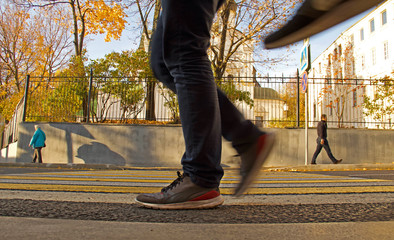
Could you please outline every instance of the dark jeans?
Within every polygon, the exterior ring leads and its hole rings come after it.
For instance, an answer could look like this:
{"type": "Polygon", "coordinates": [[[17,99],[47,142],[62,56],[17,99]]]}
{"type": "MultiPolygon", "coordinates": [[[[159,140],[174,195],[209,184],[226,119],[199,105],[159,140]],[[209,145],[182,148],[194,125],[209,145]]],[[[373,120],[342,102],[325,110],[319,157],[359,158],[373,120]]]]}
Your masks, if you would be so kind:
{"type": "Polygon", "coordinates": [[[38,162],[41,163],[42,163],[42,156],[41,151],[42,147],[38,147],[34,149],[34,157],[32,162],[35,163],[38,157],[38,162]]]}
{"type": "Polygon", "coordinates": [[[327,153],[327,154],[333,163],[336,163],[337,161],[337,160],[333,155],[332,153],[328,142],[327,139],[324,139],[324,144],[321,144],[321,140],[320,136],[316,141],[317,143],[317,147],[314,154],[312,159],[312,163],[316,163],[316,159],[320,152],[323,147],[327,153]]]}
{"type": "Polygon", "coordinates": [[[220,164],[222,137],[232,142],[235,149],[240,153],[244,152],[262,133],[258,128],[249,121],[245,120],[243,116],[229,100],[222,91],[218,90],[215,83],[210,61],[207,54],[207,50],[210,45],[210,30],[215,14],[219,7],[219,0],[162,0],[162,11],[156,31],[153,36],[151,62],[154,74],[160,81],[177,94],[186,149],[181,161],[184,173],[189,175],[194,183],[203,187],[217,187],[223,175],[223,170],[220,164]]]}

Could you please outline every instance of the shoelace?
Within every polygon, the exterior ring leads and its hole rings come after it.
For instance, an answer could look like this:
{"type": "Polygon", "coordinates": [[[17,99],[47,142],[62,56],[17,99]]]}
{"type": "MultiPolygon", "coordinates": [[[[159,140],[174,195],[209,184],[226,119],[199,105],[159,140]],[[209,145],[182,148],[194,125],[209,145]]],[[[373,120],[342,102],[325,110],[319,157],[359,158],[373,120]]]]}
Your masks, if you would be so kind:
{"type": "Polygon", "coordinates": [[[178,171],[177,172],[178,178],[173,181],[169,186],[162,188],[161,192],[165,192],[172,189],[176,186],[182,182],[185,176],[186,175],[182,174],[178,171]]]}

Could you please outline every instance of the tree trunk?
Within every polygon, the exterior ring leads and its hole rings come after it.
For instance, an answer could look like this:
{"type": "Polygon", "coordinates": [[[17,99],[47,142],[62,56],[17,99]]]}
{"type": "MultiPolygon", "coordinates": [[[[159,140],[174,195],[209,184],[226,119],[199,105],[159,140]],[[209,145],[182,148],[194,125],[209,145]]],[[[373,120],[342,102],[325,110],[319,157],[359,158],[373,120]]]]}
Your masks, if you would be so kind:
{"type": "Polygon", "coordinates": [[[221,16],[223,23],[222,31],[221,32],[220,43],[217,61],[214,65],[214,69],[215,77],[220,80],[223,76],[226,68],[226,64],[224,60],[225,54],[225,50],[227,37],[228,25],[230,14],[230,6],[228,2],[226,2],[222,13],[221,16]]]}
{"type": "MultiPolygon", "coordinates": [[[[146,120],[154,121],[156,120],[155,111],[155,92],[157,80],[152,78],[152,79],[147,80],[147,85],[146,106],[146,112],[145,116],[146,120]]],[[[152,29],[152,33],[155,31],[160,13],[161,5],[161,1],[157,0],[155,4],[154,16],[152,29]]],[[[148,50],[149,56],[151,53],[151,37],[147,36],[150,35],[146,32],[147,39],[149,40],[149,46],[148,50]]]]}

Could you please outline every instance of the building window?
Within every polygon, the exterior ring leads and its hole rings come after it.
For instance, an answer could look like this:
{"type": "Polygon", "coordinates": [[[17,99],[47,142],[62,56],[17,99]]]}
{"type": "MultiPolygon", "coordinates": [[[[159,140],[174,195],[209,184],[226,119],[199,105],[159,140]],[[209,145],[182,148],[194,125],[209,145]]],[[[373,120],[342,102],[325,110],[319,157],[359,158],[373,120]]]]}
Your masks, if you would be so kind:
{"type": "Polygon", "coordinates": [[[372,48],[371,51],[371,55],[372,65],[376,65],[376,48],[372,48]]]}
{"type": "MultiPolygon", "coordinates": [[[[332,57],[330,53],[328,56],[328,61],[326,71],[326,77],[327,79],[331,78],[331,59],[332,57]]],[[[327,81],[328,85],[330,82],[331,81],[327,80],[328,82],[327,81]]]]}
{"type": "Polygon", "coordinates": [[[338,59],[338,52],[337,48],[335,48],[333,54],[333,61],[337,61],[338,59]]]}
{"type": "Polygon", "coordinates": [[[313,114],[315,120],[317,116],[317,110],[316,103],[314,103],[313,106],[313,114]]]}
{"type": "Polygon", "coordinates": [[[388,41],[386,41],[383,43],[384,55],[384,60],[388,60],[389,58],[389,51],[388,46],[389,48],[388,43],[388,41]]]}
{"type": "Polygon", "coordinates": [[[355,69],[355,61],[353,58],[351,63],[352,65],[352,73],[350,73],[354,76],[356,72],[355,69]]]}
{"type": "Polygon", "coordinates": [[[357,91],[355,88],[353,91],[353,107],[357,107],[357,91]]]}
{"type": "Polygon", "coordinates": [[[362,27],[360,30],[360,40],[363,41],[364,39],[364,30],[362,27]]]}
{"type": "Polygon", "coordinates": [[[371,20],[370,21],[370,31],[372,34],[375,30],[375,26],[374,19],[373,19],[371,20]]]}
{"type": "Polygon", "coordinates": [[[387,22],[387,13],[385,9],[381,14],[381,17],[382,25],[385,25],[387,22]]]}

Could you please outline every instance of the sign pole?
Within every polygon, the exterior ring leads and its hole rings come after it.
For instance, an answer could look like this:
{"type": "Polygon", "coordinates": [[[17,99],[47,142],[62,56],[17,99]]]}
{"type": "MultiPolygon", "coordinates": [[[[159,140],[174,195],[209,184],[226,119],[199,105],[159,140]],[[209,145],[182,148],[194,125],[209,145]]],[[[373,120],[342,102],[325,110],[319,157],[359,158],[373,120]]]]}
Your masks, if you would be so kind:
{"type": "Polygon", "coordinates": [[[304,39],[304,43],[301,51],[300,60],[300,66],[302,77],[302,89],[305,94],[305,165],[309,164],[308,163],[308,97],[307,84],[308,72],[311,67],[310,51],[309,38],[305,38],[307,39],[304,39]]]}
{"type": "Polygon", "coordinates": [[[306,90],[305,93],[305,165],[308,165],[308,90],[306,90]]]}

